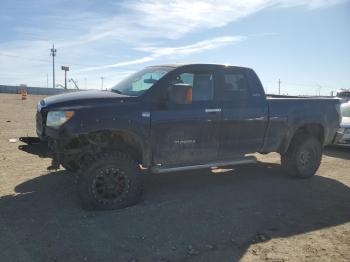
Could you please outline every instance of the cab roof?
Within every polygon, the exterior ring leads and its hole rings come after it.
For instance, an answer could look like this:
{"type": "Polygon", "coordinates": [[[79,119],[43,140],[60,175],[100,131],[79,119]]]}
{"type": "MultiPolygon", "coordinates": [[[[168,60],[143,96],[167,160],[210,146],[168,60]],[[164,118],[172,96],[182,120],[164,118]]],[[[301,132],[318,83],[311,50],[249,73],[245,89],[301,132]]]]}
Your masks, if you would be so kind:
{"type": "Polygon", "coordinates": [[[246,69],[251,69],[247,67],[246,67],[230,65],[221,64],[209,63],[175,63],[173,64],[164,64],[149,66],[152,67],[169,67],[176,68],[186,66],[199,66],[222,67],[230,67],[246,69]]]}

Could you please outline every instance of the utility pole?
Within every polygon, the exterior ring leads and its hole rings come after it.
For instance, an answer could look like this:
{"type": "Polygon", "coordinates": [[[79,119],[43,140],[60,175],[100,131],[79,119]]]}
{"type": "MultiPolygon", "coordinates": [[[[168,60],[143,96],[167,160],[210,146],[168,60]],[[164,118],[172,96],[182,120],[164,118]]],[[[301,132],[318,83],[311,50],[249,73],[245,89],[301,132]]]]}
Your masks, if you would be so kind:
{"type": "Polygon", "coordinates": [[[322,86],[318,84],[317,83],[318,91],[318,96],[321,96],[321,92],[322,86]]]}
{"type": "Polygon", "coordinates": [[[281,81],[282,80],[278,79],[278,93],[280,96],[281,86],[281,81]]]}
{"type": "Polygon", "coordinates": [[[55,58],[57,50],[54,48],[54,43],[53,46],[51,50],[51,55],[53,58],[53,88],[55,88],[55,58]]]}
{"type": "Polygon", "coordinates": [[[101,77],[101,90],[103,90],[103,85],[104,77],[101,77]]]}

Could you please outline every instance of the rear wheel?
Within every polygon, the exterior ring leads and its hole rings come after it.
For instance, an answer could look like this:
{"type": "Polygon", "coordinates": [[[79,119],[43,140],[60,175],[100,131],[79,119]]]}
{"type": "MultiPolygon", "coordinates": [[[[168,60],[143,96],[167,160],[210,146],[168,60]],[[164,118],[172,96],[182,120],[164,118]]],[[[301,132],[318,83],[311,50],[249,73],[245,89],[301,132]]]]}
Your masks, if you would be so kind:
{"type": "Polygon", "coordinates": [[[322,157],[322,146],[320,141],[315,137],[311,135],[305,134],[298,134],[292,141],[286,153],[281,156],[281,163],[283,168],[292,176],[300,178],[308,178],[313,176],[316,172],[320,165],[322,157]]]}
{"type": "Polygon", "coordinates": [[[103,153],[98,155],[92,160],[83,164],[79,172],[78,183],[78,190],[80,198],[85,208],[89,209],[110,210],[123,208],[135,204],[140,199],[142,192],[142,184],[139,169],[137,163],[125,154],[117,152],[113,152],[111,153],[103,153]]]}

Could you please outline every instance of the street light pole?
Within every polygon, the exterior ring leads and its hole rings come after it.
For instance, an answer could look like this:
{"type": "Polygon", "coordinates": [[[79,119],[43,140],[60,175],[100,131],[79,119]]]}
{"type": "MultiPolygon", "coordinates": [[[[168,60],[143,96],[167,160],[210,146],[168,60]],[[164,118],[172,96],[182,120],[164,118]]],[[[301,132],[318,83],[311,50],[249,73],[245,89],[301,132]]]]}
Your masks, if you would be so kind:
{"type": "Polygon", "coordinates": [[[69,67],[67,66],[61,66],[61,69],[64,70],[65,74],[65,83],[64,88],[67,89],[67,71],[69,71],[69,67]]]}

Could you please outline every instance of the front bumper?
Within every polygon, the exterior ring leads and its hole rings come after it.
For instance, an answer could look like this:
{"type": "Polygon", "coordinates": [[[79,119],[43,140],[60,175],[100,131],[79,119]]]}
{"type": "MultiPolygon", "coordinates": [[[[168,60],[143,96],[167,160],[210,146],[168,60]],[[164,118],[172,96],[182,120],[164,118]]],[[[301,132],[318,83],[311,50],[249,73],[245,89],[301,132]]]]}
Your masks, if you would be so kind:
{"type": "Polygon", "coordinates": [[[333,145],[334,144],[339,145],[350,146],[350,128],[340,128],[337,132],[335,137],[333,145]]]}

